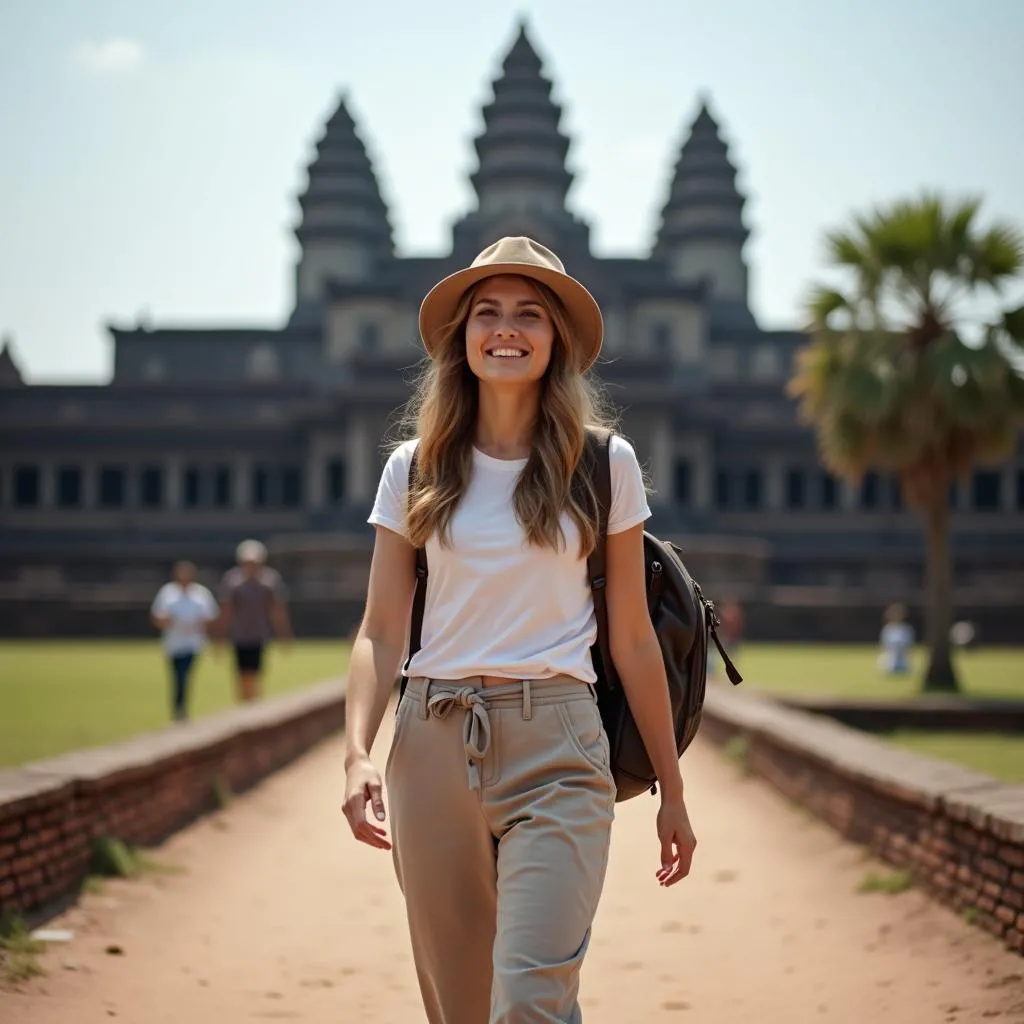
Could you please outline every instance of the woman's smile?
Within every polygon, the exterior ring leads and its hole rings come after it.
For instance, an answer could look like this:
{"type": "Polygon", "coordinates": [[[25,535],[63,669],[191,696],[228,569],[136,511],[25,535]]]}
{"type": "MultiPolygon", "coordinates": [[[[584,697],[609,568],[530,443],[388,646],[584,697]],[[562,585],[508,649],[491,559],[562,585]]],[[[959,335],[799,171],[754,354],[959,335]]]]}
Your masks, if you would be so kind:
{"type": "Polygon", "coordinates": [[[495,358],[504,360],[513,359],[521,359],[526,357],[530,354],[526,348],[519,346],[504,344],[497,344],[485,349],[485,355],[495,358]]]}

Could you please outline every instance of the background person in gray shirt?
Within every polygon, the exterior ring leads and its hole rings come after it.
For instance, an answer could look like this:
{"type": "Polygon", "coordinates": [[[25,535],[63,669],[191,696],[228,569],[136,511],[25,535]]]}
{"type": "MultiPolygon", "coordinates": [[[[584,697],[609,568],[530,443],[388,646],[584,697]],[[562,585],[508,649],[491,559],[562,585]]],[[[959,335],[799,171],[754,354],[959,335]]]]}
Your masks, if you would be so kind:
{"type": "Polygon", "coordinates": [[[245,540],[238,546],[236,554],[237,565],[226,573],[220,585],[219,598],[221,608],[220,635],[230,640],[234,650],[237,675],[237,690],[240,700],[247,701],[260,697],[264,647],[273,638],[291,640],[292,633],[287,607],[287,592],[280,574],[265,564],[267,555],[266,547],[257,540],[245,540]]]}

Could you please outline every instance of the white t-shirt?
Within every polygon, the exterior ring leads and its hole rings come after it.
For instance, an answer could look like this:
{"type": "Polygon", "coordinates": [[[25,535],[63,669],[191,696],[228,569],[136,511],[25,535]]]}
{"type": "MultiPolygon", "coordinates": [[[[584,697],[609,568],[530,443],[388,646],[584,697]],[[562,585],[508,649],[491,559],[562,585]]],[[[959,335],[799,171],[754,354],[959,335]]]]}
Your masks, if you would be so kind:
{"type": "Polygon", "coordinates": [[[151,611],[156,615],[166,615],[170,617],[170,626],[163,631],[163,646],[168,655],[195,653],[201,650],[205,642],[205,624],[218,616],[218,606],[210,591],[202,585],[193,582],[186,589],[176,582],[169,582],[161,587],[154,600],[151,611]]]}
{"type": "MultiPolygon", "coordinates": [[[[579,557],[579,533],[569,515],[560,519],[565,540],[560,550],[528,544],[513,511],[513,494],[520,472],[528,460],[498,460],[474,449],[471,481],[451,521],[451,545],[443,548],[435,535],[426,542],[428,573],[421,648],[408,667],[411,675],[450,680],[482,675],[513,679],[540,679],[565,674],[589,682],[596,681],[589,650],[596,639],[596,624],[585,559],[579,557]]],[[[612,482],[608,534],[623,532],[650,517],[642,474],[631,444],[614,435],[609,446],[612,482]]],[[[418,440],[411,440],[395,449],[384,468],[370,522],[404,535],[410,460],[418,440]]]]}

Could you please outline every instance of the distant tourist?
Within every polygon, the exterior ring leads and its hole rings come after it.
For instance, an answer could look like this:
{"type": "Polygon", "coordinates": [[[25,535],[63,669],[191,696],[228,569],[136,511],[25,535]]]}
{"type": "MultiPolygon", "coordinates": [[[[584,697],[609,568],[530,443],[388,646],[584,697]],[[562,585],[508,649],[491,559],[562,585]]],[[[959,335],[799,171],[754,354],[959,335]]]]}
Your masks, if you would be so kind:
{"type": "Polygon", "coordinates": [[[190,561],[179,561],[173,567],[172,580],[161,587],[152,604],[150,615],[152,623],[163,632],[162,645],[171,665],[172,683],[172,715],[175,721],[184,721],[188,716],[189,681],[196,659],[206,642],[209,625],[218,617],[218,606],[211,592],[196,582],[196,568],[190,561]]]}
{"type": "Polygon", "coordinates": [[[879,658],[879,667],[883,673],[892,675],[905,674],[910,671],[910,653],[915,642],[915,633],[913,628],[906,620],[906,607],[900,603],[889,605],[884,614],[884,623],[880,637],[881,652],[879,658]]]}
{"type": "Polygon", "coordinates": [[[264,649],[272,638],[291,640],[292,632],[286,602],[286,589],[279,573],[266,565],[267,549],[258,540],[246,540],[239,545],[236,552],[237,565],[226,573],[220,586],[221,618],[219,630],[221,635],[230,640],[234,649],[239,700],[250,701],[260,696],[264,649]]]}
{"type": "Polygon", "coordinates": [[[735,656],[738,652],[744,628],[744,618],[741,606],[735,601],[726,601],[719,610],[720,623],[719,634],[723,645],[730,656],[735,656]]]}

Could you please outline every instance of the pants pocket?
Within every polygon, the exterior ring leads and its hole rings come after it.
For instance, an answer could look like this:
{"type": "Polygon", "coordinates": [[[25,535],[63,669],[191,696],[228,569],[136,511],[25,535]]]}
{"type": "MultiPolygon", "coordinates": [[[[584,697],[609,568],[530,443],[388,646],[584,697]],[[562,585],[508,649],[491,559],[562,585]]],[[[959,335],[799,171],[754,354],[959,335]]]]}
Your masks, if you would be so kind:
{"type": "Polygon", "coordinates": [[[403,697],[399,702],[395,714],[392,739],[385,767],[385,779],[390,774],[406,727],[408,717],[411,712],[411,702],[403,697]]]}
{"type": "Polygon", "coordinates": [[[592,702],[576,700],[558,704],[556,708],[567,739],[581,757],[591,766],[607,778],[611,779],[610,762],[610,748],[597,705],[592,702]]]}

